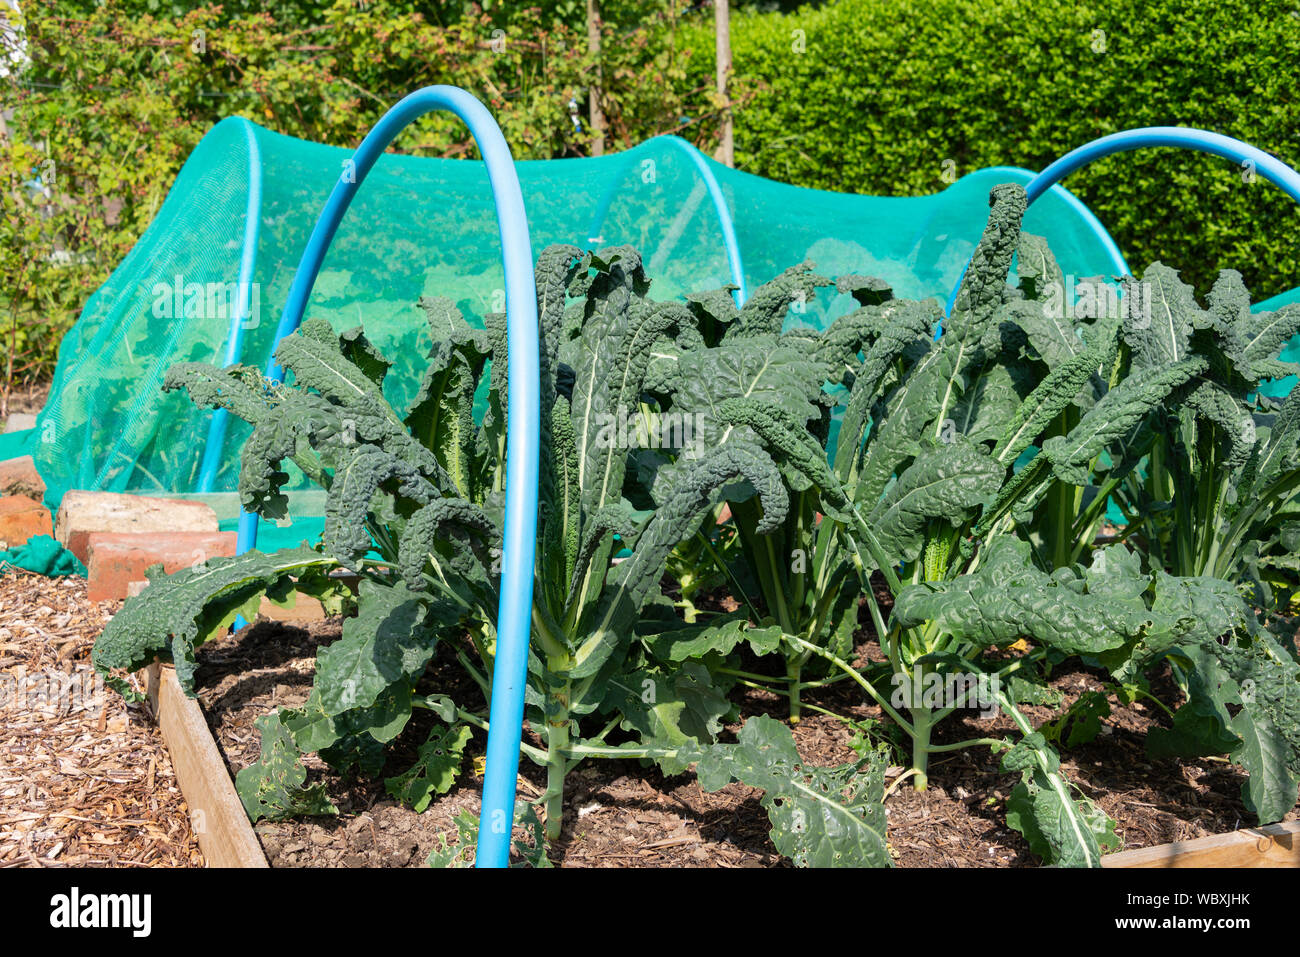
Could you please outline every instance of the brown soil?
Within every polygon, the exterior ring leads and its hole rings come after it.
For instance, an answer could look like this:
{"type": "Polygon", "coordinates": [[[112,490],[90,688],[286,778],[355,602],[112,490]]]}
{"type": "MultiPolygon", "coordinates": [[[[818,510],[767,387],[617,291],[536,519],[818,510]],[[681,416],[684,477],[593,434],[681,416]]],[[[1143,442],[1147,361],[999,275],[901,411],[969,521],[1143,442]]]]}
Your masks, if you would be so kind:
{"type": "Polygon", "coordinates": [[[120,603],[87,601],[85,578],[53,579],[8,569],[0,575],[0,867],[138,866],[153,867],[201,866],[203,861],[191,832],[188,811],[175,781],[169,754],[155,723],[143,707],[128,707],[119,695],[95,682],[89,662],[90,647],[120,603]]]}
{"type": "MultiPolygon", "coordinates": [[[[690,774],[669,778],[634,761],[591,760],[570,775],[563,837],[551,847],[551,861],[564,866],[784,867],[767,835],[769,825],[758,791],[735,783],[715,794],[704,793],[690,774]]],[[[1065,750],[1062,765],[1070,779],[1115,819],[1127,849],[1229,831],[1251,820],[1240,801],[1241,772],[1223,761],[1150,760],[1142,748],[1146,729],[1168,719],[1143,702],[1125,707],[1111,696],[1112,713],[1095,742],[1065,750]]],[[[393,802],[380,781],[344,780],[312,755],[306,760],[312,779],[326,783],[340,816],[258,824],[255,828],[273,866],[421,866],[441,833],[455,840],[454,816],[463,809],[478,814],[484,737],[476,732],[457,786],[419,815],[393,802]]],[[[1023,839],[1005,825],[1005,802],[1018,777],[998,771],[998,758],[984,747],[933,757],[928,791],[917,793],[907,781],[887,798],[890,843],[899,866],[1037,866],[1023,839]]],[[[275,707],[300,705],[310,689],[316,645],[337,639],[341,625],[332,621],[305,628],[264,621],[200,651],[200,698],[232,774],[258,758],[260,740],[252,721],[275,707]]],[[[856,758],[849,745],[855,731],[837,718],[813,712],[792,729],[802,757],[811,764],[839,764],[856,758]]],[[[804,701],[866,724],[878,738],[889,736],[880,712],[848,681],[804,694],[804,701]]],[[[444,648],[426,677],[429,687],[451,694],[464,707],[481,708],[483,700],[444,648]]],[[[972,715],[937,728],[936,742],[1013,734],[1012,722],[1001,716],[987,721],[972,715]]],[[[1068,704],[1084,691],[1103,688],[1097,675],[1079,666],[1056,674],[1051,682],[1068,704]]],[[[761,713],[782,717],[783,700],[768,692],[738,689],[742,718],[761,713]]],[[[521,765],[520,797],[535,800],[543,794],[544,773],[525,760],[521,765]]],[[[398,774],[410,764],[415,745],[393,754],[384,773],[398,774]]],[[[1035,725],[1058,715],[1061,709],[1025,706],[1035,725]]],[[[859,663],[880,657],[877,645],[864,639],[858,649],[859,663]]],[[[423,741],[420,713],[401,740],[423,741]]],[[[755,658],[742,667],[762,672],[771,666],[755,658]]],[[[893,766],[890,781],[903,770],[893,766]]]]}

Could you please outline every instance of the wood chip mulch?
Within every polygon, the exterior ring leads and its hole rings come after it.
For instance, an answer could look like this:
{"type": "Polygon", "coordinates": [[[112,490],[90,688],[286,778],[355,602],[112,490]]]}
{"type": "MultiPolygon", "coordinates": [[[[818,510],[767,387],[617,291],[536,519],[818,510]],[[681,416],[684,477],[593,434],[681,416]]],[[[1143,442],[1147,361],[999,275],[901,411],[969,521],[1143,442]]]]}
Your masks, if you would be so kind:
{"type": "Polygon", "coordinates": [[[145,706],[127,706],[120,696],[97,680],[89,661],[92,644],[120,603],[87,601],[84,578],[51,579],[11,569],[0,571],[0,867],[61,867],[78,866],[171,867],[202,866],[203,862],[162,736],[145,706]]]}

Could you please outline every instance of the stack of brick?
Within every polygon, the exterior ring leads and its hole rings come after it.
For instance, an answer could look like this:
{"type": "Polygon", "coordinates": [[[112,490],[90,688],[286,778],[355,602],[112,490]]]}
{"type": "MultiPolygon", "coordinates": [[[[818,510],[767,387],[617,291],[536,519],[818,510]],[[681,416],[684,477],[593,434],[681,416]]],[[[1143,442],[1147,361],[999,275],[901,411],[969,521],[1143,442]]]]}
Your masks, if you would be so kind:
{"type": "Polygon", "coordinates": [[[167,574],[204,564],[212,558],[235,554],[236,533],[220,531],[217,516],[210,506],[198,502],[101,492],[70,491],[63,497],[54,524],[54,537],[88,566],[88,597],[92,600],[124,599],[132,590],[132,584],[146,581],[145,569],[160,563],[167,574]]]}
{"type": "MultiPolygon", "coordinates": [[[[123,494],[72,490],[65,494],[53,522],[42,502],[46,489],[30,456],[0,462],[0,550],[19,547],[38,535],[52,535],[88,568],[88,597],[95,601],[123,599],[141,592],[147,583],[146,569],[159,563],[169,575],[186,567],[198,567],[212,558],[235,555],[237,533],[220,531],[217,515],[209,505],[199,502],[123,494]]],[[[320,621],[326,616],[318,600],[298,593],[293,607],[285,608],[264,599],[259,613],[267,617],[290,622],[320,621]]]]}

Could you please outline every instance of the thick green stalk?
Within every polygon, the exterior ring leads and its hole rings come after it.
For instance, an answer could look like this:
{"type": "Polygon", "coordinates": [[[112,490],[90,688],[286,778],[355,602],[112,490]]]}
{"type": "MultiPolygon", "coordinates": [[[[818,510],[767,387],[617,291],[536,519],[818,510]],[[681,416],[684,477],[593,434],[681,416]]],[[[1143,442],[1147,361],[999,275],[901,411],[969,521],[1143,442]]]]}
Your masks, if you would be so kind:
{"type": "Polygon", "coordinates": [[[564,784],[566,778],[570,730],[569,701],[570,685],[566,682],[562,690],[549,697],[546,710],[547,752],[547,788],[544,799],[546,811],[545,834],[548,839],[555,840],[560,836],[563,812],[564,784]]]}
{"type": "Polygon", "coordinates": [[[800,679],[803,665],[807,658],[806,653],[787,659],[787,678],[789,682],[787,689],[789,705],[789,719],[792,724],[799,722],[801,715],[800,693],[802,686],[800,679]]]}
{"type": "Polygon", "coordinates": [[[915,704],[910,710],[912,716],[913,766],[914,773],[913,786],[916,791],[921,792],[926,791],[928,784],[928,762],[930,751],[930,742],[932,727],[932,716],[929,709],[915,704]]]}

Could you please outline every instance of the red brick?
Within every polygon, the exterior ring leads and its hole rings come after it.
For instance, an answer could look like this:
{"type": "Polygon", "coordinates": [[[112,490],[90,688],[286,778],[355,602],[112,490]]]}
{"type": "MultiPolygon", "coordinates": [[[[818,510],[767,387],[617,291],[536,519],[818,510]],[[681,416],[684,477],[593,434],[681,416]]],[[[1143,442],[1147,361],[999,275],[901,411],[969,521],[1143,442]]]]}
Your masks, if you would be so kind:
{"type": "Polygon", "coordinates": [[[31,455],[0,461],[0,492],[9,495],[23,495],[40,502],[45,493],[46,486],[36,469],[31,455]]]}
{"type": "Polygon", "coordinates": [[[152,565],[161,563],[169,574],[216,557],[235,555],[237,537],[235,532],[180,532],[91,533],[88,539],[88,599],[95,601],[126,598],[132,583],[147,579],[144,571],[152,565]]]}
{"type": "Polygon", "coordinates": [[[42,535],[50,535],[52,531],[50,513],[41,503],[25,496],[18,495],[0,496],[0,548],[13,548],[25,544],[30,538],[42,535]]]}
{"type": "Polygon", "coordinates": [[[66,493],[60,505],[55,521],[55,537],[88,565],[88,539],[92,533],[131,533],[218,532],[219,522],[211,507],[203,503],[132,495],[74,490],[66,493]]]}

